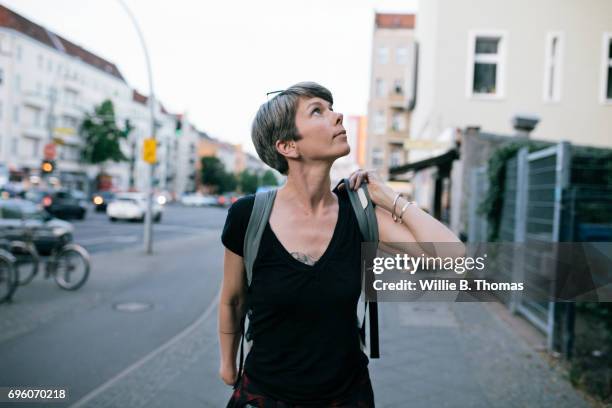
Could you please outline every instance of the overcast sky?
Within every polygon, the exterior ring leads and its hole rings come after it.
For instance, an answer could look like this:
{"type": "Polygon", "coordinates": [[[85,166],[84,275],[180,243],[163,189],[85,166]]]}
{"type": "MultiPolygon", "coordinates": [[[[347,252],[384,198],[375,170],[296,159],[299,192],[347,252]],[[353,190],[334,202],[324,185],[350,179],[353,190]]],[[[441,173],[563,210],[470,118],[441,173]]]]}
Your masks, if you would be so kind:
{"type": "MultiPolygon", "coordinates": [[[[125,0],[138,20],[147,42],[152,63],[156,95],[171,112],[185,112],[198,127],[214,137],[234,143],[241,143],[249,151],[254,152],[250,139],[250,123],[259,105],[266,100],[266,92],[285,88],[294,83],[305,80],[317,81],[330,89],[334,95],[336,110],[348,115],[366,113],[367,106],[374,11],[397,12],[416,12],[418,0],[259,0],[255,1],[147,0],[125,0]]],[[[149,93],[143,53],[131,22],[116,0],[1,0],[4,5],[116,64],[130,85],[144,93],[149,93]]]]}

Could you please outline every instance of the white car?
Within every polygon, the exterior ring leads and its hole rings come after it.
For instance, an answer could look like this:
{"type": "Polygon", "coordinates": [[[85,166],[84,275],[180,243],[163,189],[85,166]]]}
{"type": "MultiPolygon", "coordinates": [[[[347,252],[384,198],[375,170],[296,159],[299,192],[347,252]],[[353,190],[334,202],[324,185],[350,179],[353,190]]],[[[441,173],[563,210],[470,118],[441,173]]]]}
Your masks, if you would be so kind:
{"type": "MultiPolygon", "coordinates": [[[[107,205],[106,212],[110,220],[114,222],[119,219],[144,221],[147,203],[145,194],[139,193],[120,193],[116,195],[114,200],[107,205]]],[[[163,206],[159,203],[157,199],[154,198],[152,208],[152,215],[155,222],[161,221],[163,210],[163,206]]]]}
{"type": "Polygon", "coordinates": [[[181,196],[181,204],[185,206],[210,206],[215,205],[217,201],[214,196],[206,195],[196,193],[194,194],[185,194],[181,196]]]}

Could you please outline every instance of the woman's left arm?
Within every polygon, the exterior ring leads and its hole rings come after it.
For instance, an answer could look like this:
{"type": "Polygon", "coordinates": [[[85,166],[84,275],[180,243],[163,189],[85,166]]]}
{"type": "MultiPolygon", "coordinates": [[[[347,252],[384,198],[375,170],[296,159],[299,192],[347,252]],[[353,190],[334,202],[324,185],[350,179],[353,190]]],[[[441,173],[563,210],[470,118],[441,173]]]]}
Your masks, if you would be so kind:
{"type": "Polygon", "coordinates": [[[379,240],[397,249],[403,249],[403,246],[394,246],[393,243],[420,243],[422,248],[431,256],[452,257],[461,257],[465,255],[465,247],[458,237],[442,223],[414,204],[406,204],[409,202],[404,197],[400,197],[395,204],[395,212],[398,216],[401,209],[406,207],[402,215],[402,223],[394,222],[391,215],[394,200],[397,195],[381,178],[374,170],[358,170],[349,177],[350,186],[353,190],[363,182],[367,183],[368,191],[372,200],[376,205],[376,214],[379,230],[379,240]],[[431,243],[435,248],[435,253],[428,249],[432,245],[422,245],[422,243],[431,243]],[[441,243],[452,243],[454,244],[436,245],[441,243]]]}

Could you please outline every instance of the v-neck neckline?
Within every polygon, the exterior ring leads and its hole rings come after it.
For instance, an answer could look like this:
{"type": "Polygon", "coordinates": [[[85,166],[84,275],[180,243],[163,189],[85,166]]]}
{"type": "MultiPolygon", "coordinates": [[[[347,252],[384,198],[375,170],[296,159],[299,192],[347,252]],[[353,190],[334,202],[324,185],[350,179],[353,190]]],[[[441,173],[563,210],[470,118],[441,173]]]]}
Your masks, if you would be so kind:
{"type": "Polygon", "coordinates": [[[320,266],[324,264],[329,254],[333,249],[338,238],[339,231],[344,218],[343,203],[339,193],[332,191],[338,197],[338,215],[332,236],[325,250],[321,256],[313,265],[309,265],[294,258],[291,254],[285,247],[272,229],[269,219],[265,227],[270,231],[271,235],[278,246],[280,247],[281,251],[288,260],[301,268],[310,270],[319,268],[320,266]]]}

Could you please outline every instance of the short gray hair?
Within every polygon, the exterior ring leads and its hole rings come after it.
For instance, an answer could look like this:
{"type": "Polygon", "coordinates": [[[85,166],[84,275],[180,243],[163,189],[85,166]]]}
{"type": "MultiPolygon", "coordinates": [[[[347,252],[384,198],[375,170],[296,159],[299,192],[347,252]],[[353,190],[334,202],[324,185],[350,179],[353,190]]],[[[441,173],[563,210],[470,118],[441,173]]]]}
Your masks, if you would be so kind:
{"type": "Polygon", "coordinates": [[[333,98],[331,92],[326,88],[314,82],[300,82],[281,92],[273,98],[260,106],[252,125],[251,137],[257,152],[261,160],[284,175],[288,173],[288,162],[276,149],[275,144],[277,140],[285,141],[298,140],[302,138],[297,129],[295,120],[297,111],[299,97],[319,97],[333,105],[333,98]]]}

